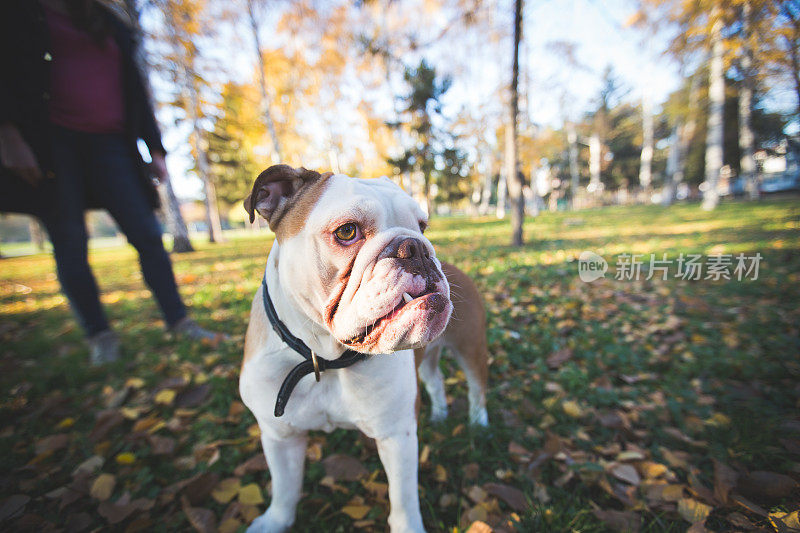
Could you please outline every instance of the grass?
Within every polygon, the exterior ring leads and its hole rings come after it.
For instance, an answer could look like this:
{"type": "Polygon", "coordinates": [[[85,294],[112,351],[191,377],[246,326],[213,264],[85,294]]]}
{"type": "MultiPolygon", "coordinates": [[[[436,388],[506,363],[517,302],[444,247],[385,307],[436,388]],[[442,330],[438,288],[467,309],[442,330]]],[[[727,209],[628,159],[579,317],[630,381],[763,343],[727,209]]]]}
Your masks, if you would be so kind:
{"type": "MultiPolygon", "coordinates": [[[[519,531],[684,531],[695,520],[714,530],[735,530],[738,517],[758,527],[770,527],[765,514],[798,510],[797,486],[770,497],[762,486],[748,482],[747,472],[767,471],[783,482],[799,479],[800,339],[800,209],[795,198],[754,203],[726,203],[711,214],[694,205],[615,207],[572,213],[547,213],[526,222],[527,246],[510,248],[508,222],[487,218],[436,218],[427,233],[440,257],[468,271],[482,291],[487,308],[491,357],[488,431],[466,426],[465,377],[448,358],[443,361],[452,416],[439,426],[429,423],[424,397],[420,429],[420,492],[425,526],[432,531],[464,530],[476,519],[519,531]],[[762,255],[758,280],[617,280],[613,277],[619,253],[651,254],[756,254],[762,255]],[[593,250],[610,262],[606,277],[589,284],[579,281],[576,258],[584,250],[593,250]],[[521,491],[525,502],[486,494],[490,482],[521,491]],[[738,473],[740,482],[726,484],[716,460],[738,473]],[[674,486],[683,502],[658,496],[664,486],[674,486]],[[745,505],[715,493],[715,489],[746,497],[745,505]],[[548,360],[554,353],[566,354],[562,361],[548,360]],[[638,479],[625,479],[633,466],[638,479]]],[[[270,241],[266,234],[247,236],[172,258],[182,293],[201,325],[230,334],[231,340],[212,347],[173,341],[163,331],[157,309],[143,282],[131,247],[94,249],[90,256],[113,326],[122,336],[125,360],[102,369],[87,367],[87,349],[56,282],[51,256],[40,255],[0,260],[0,391],[0,507],[19,509],[11,518],[0,513],[3,529],[42,528],[49,523],[76,530],[97,528],[174,531],[211,524],[233,532],[267,505],[240,493],[229,503],[210,493],[220,480],[234,476],[242,487],[257,482],[267,502],[266,472],[235,469],[260,451],[252,416],[238,405],[238,371],[252,294],[257,290],[270,241]],[[101,472],[115,480],[107,496],[95,486],[101,472]],[[75,476],[77,466],[96,455],[101,465],[75,476]],[[201,396],[199,403],[185,400],[190,392],[201,396]],[[136,510],[116,521],[129,506],[136,510]]],[[[296,531],[384,530],[388,506],[383,490],[384,476],[373,446],[354,432],[313,433],[296,531]],[[356,457],[370,473],[365,481],[330,480],[321,459],[339,453],[356,457]]]]}

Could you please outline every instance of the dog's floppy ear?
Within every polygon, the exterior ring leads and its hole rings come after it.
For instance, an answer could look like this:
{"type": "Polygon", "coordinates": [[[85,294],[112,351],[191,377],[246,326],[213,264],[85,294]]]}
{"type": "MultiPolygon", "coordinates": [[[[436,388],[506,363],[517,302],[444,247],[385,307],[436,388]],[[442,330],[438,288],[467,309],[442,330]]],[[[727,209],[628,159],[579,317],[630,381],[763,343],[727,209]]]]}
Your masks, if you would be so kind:
{"type": "Polygon", "coordinates": [[[275,232],[283,216],[288,212],[296,199],[301,193],[330,175],[330,173],[323,174],[303,168],[294,168],[284,163],[272,166],[265,170],[256,178],[251,193],[244,201],[244,208],[249,213],[250,222],[254,223],[256,212],[266,219],[271,229],[275,232]]]}

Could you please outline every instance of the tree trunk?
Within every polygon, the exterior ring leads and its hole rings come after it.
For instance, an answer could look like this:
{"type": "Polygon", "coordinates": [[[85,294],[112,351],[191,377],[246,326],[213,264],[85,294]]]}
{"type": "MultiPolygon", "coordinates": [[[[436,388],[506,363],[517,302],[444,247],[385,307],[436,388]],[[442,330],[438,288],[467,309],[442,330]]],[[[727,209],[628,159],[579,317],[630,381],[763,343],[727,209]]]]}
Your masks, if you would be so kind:
{"type": "MultiPolygon", "coordinates": [[[[160,182],[159,191],[162,201],[162,205],[167,223],[168,229],[173,238],[172,253],[194,252],[189,236],[187,227],[180,211],[180,206],[171,183],[171,179],[160,182]]],[[[148,71],[148,65],[143,52],[144,35],[140,21],[140,12],[135,0],[125,0],[126,7],[133,26],[134,38],[137,44],[136,49],[135,60],[141,73],[145,90],[151,102],[154,102],[148,71]]]]}
{"type": "Polygon", "coordinates": [[[519,246],[523,245],[524,199],[523,190],[524,178],[519,171],[517,143],[518,95],[519,67],[519,50],[522,26],[522,0],[515,0],[514,37],[514,48],[513,53],[511,91],[510,114],[510,135],[507,135],[506,143],[507,145],[506,158],[508,188],[511,201],[512,245],[519,246]]]}
{"type": "Polygon", "coordinates": [[[662,200],[661,202],[663,206],[668,206],[672,204],[674,199],[676,185],[682,181],[682,161],[680,136],[681,126],[678,122],[673,128],[670,137],[670,143],[666,165],[665,178],[664,185],[662,189],[662,200]]]}
{"type": "Polygon", "coordinates": [[[190,95],[189,112],[193,130],[192,141],[196,156],[197,170],[204,185],[206,216],[209,235],[209,242],[213,243],[222,242],[223,239],[216,195],[215,188],[211,178],[205,149],[203,145],[202,132],[199,121],[199,98],[193,72],[186,72],[186,82],[190,95]]]}
{"type": "Polygon", "coordinates": [[[652,162],[654,147],[654,133],[653,120],[650,94],[646,91],[642,99],[643,141],[640,160],[639,183],[645,194],[649,191],[652,183],[652,162]]]}
{"type": "Polygon", "coordinates": [[[594,195],[599,197],[602,190],[601,173],[601,158],[602,144],[598,133],[594,132],[591,136],[589,141],[590,157],[590,190],[594,195]]]}
{"type": "Polygon", "coordinates": [[[278,139],[274,122],[270,110],[270,100],[268,92],[265,74],[265,63],[263,57],[258,29],[258,24],[254,12],[252,0],[247,0],[248,14],[253,35],[256,54],[258,62],[258,67],[264,119],[267,125],[274,152],[273,163],[279,162],[283,160],[281,147],[278,139]]]}
{"type": "Polygon", "coordinates": [[[506,215],[506,208],[508,187],[506,181],[506,172],[499,172],[499,178],[497,188],[497,194],[496,217],[498,219],[504,219],[506,215]]]}
{"type": "Polygon", "coordinates": [[[571,180],[570,185],[570,205],[572,210],[577,209],[577,199],[579,191],[579,177],[580,179],[578,163],[578,140],[574,125],[572,122],[567,124],[567,130],[569,149],[569,167],[571,180]]]}
{"type": "Polygon", "coordinates": [[[481,200],[479,208],[479,215],[486,215],[489,211],[489,207],[491,196],[491,190],[495,167],[494,162],[494,157],[490,157],[489,166],[484,176],[484,181],[482,191],[481,200]]]}
{"type": "Polygon", "coordinates": [[[741,157],[740,162],[740,176],[744,181],[746,190],[750,199],[754,200],[759,198],[758,182],[755,165],[754,152],[754,134],[752,128],[752,101],[755,76],[753,61],[753,52],[751,40],[751,6],[749,1],[743,4],[742,20],[744,43],[741,64],[743,75],[742,85],[739,96],[739,144],[741,157]]]}
{"type": "Polygon", "coordinates": [[[45,233],[38,219],[31,217],[29,220],[29,232],[31,236],[31,240],[34,245],[35,249],[40,252],[44,251],[45,247],[45,233]]]}
{"type": "Polygon", "coordinates": [[[722,21],[717,8],[714,14],[717,18],[712,28],[711,39],[711,46],[712,52],[709,73],[709,110],[706,145],[705,162],[705,190],[703,196],[702,206],[704,210],[714,210],[719,202],[718,183],[723,162],[724,130],[723,126],[725,89],[723,56],[724,52],[722,37],[722,21]]]}

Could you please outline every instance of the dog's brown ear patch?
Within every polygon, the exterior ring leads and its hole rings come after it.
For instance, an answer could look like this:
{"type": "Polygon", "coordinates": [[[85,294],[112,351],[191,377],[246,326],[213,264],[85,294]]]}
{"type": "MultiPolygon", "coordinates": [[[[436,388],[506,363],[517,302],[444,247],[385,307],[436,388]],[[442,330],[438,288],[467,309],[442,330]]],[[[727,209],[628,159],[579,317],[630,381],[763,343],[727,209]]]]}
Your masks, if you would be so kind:
{"type": "Polygon", "coordinates": [[[332,173],[322,174],[302,167],[296,168],[283,164],[272,166],[265,170],[256,178],[251,192],[243,203],[252,224],[257,213],[267,220],[270,228],[281,240],[297,233],[306,217],[324,189],[323,185],[332,173]]]}

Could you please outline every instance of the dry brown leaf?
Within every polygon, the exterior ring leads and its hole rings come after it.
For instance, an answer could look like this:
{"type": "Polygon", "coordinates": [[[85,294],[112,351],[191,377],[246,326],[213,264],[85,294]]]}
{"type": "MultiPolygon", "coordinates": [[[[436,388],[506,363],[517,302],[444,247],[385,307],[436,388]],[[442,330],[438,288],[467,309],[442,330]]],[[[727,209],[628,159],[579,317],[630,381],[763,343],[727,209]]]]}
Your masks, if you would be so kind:
{"type": "Polygon", "coordinates": [[[754,471],[739,478],[736,488],[744,496],[762,500],[775,501],[785,498],[791,495],[798,486],[797,482],[789,476],[767,471],[754,471]]]}
{"type": "Polygon", "coordinates": [[[101,456],[93,455],[84,461],[73,470],[72,475],[74,477],[80,474],[86,474],[91,475],[98,471],[104,464],[104,460],[101,456]]]}
{"type": "Polygon", "coordinates": [[[366,476],[370,473],[363,464],[357,459],[351,456],[340,454],[335,454],[325,458],[322,462],[326,475],[338,481],[355,481],[366,476]]]}
{"type": "Polygon", "coordinates": [[[641,519],[637,513],[631,512],[625,512],[613,510],[603,510],[595,509],[593,512],[596,517],[603,522],[616,531],[635,533],[639,531],[641,519]]]}
{"type": "Polygon", "coordinates": [[[563,348],[558,350],[551,355],[547,358],[546,362],[549,368],[553,369],[557,369],[573,356],[573,351],[569,348],[563,348]]]}
{"type": "Polygon", "coordinates": [[[116,484],[116,479],[114,475],[105,473],[97,477],[93,483],[90,490],[90,495],[94,498],[100,501],[105,501],[109,499],[113,492],[113,490],[116,484]]]}
{"type": "Polygon", "coordinates": [[[87,439],[94,444],[104,439],[109,432],[116,427],[124,422],[126,418],[117,410],[111,409],[102,411],[97,416],[94,426],[87,439]]]}
{"type": "Polygon", "coordinates": [[[6,520],[22,513],[25,507],[31,498],[29,496],[22,494],[15,494],[3,500],[0,506],[0,522],[6,520]]]}
{"type": "Polygon", "coordinates": [[[610,470],[613,476],[622,481],[624,481],[632,485],[637,486],[642,482],[635,468],[629,464],[617,464],[612,466],[610,470]]]}
{"type": "Polygon", "coordinates": [[[738,473],[730,467],[716,459],[712,459],[714,466],[714,495],[717,500],[724,505],[728,503],[728,496],[731,491],[737,485],[738,473]]]}
{"type": "Polygon", "coordinates": [[[487,483],[483,485],[483,489],[488,493],[502,500],[514,510],[520,512],[526,509],[528,505],[524,493],[515,487],[506,484],[496,483],[487,483]]]}
{"type": "Polygon", "coordinates": [[[151,509],[154,505],[154,501],[145,498],[141,498],[131,501],[130,494],[126,492],[115,502],[104,501],[98,507],[98,513],[106,519],[110,525],[116,524],[123,521],[136,511],[143,511],[151,509]]]}
{"type": "Polygon", "coordinates": [[[37,455],[48,453],[52,453],[67,446],[69,442],[69,435],[65,434],[55,434],[41,439],[36,442],[34,448],[37,455]]]}
{"type": "Polygon", "coordinates": [[[241,477],[248,473],[264,471],[268,470],[267,464],[263,453],[258,453],[250,458],[246,461],[238,466],[234,470],[234,475],[241,477]]]}
{"type": "Polygon", "coordinates": [[[465,494],[475,503],[480,503],[484,501],[488,496],[487,492],[477,485],[473,485],[473,486],[466,490],[465,489],[465,494]]]}
{"type": "Polygon", "coordinates": [[[244,525],[240,521],[233,518],[227,518],[221,522],[218,529],[218,533],[235,533],[240,527],[244,525]]]}
{"type": "Polygon", "coordinates": [[[175,439],[168,437],[164,437],[156,435],[148,435],[148,440],[151,445],[151,450],[154,455],[170,455],[174,452],[176,445],[175,439]]]}
{"type": "Polygon", "coordinates": [[[194,529],[200,533],[216,533],[216,518],[214,514],[211,510],[197,507],[190,506],[187,498],[183,497],[182,500],[182,508],[189,522],[194,529]]]}
{"type": "Polygon", "coordinates": [[[189,479],[185,485],[181,490],[182,494],[187,498],[190,504],[196,505],[206,500],[214,488],[219,484],[220,475],[214,472],[205,472],[189,479]]]}
{"type": "Polygon", "coordinates": [[[188,389],[180,393],[175,399],[175,406],[181,408],[192,408],[197,407],[204,403],[207,399],[211,390],[211,386],[208,382],[204,384],[188,389]]]}

